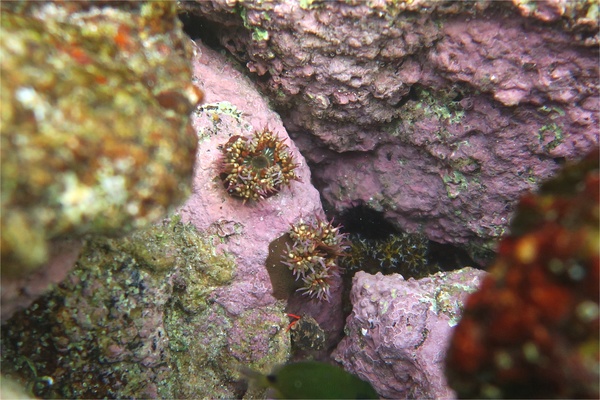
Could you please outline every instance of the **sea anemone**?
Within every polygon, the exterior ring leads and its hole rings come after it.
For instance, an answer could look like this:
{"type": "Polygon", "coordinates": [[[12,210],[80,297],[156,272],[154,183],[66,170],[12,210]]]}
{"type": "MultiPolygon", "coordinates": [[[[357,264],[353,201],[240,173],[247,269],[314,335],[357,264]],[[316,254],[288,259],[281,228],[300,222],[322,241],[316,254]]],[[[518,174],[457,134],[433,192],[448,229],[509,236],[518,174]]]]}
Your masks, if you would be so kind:
{"type": "Polygon", "coordinates": [[[349,249],[346,256],[341,260],[341,264],[350,271],[364,270],[372,273],[381,272],[385,274],[400,273],[406,278],[410,277],[419,278],[437,272],[440,268],[434,264],[430,264],[428,260],[428,241],[426,237],[420,234],[411,234],[403,232],[396,234],[392,234],[384,239],[368,239],[356,234],[349,237],[349,249]]]}
{"type": "Polygon", "coordinates": [[[222,161],[220,176],[228,193],[232,196],[241,198],[245,202],[249,200],[257,201],[271,196],[279,192],[283,186],[289,185],[292,180],[300,181],[295,171],[298,165],[296,164],[288,146],[278,137],[267,128],[262,131],[256,131],[251,139],[237,135],[230,138],[228,142],[221,146],[224,157],[222,161]]]}
{"type": "Polygon", "coordinates": [[[288,266],[297,280],[301,280],[302,284],[298,291],[312,298],[329,301],[331,281],[335,276],[339,276],[340,268],[337,262],[338,257],[344,255],[347,247],[345,234],[339,233],[340,226],[334,227],[331,222],[315,218],[308,222],[301,220],[290,229],[289,236],[293,245],[287,245],[287,250],[283,256],[282,263],[288,266]]]}

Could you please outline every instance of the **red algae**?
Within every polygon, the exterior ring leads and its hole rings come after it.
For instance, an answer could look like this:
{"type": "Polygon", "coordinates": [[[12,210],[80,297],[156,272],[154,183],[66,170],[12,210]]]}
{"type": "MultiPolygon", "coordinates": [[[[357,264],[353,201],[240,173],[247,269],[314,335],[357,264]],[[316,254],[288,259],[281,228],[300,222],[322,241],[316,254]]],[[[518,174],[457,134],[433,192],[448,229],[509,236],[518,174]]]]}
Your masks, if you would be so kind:
{"type": "Polygon", "coordinates": [[[449,383],[460,397],[490,397],[597,398],[600,394],[598,385],[599,357],[599,308],[598,304],[599,246],[599,172],[598,149],[577,164],[569,165],[555,178],[542,185],[538,193],[526,195],[519,204],[516,215],[512,223],[511,234],[500,242],[498,258],[491,268],[479,291],[467,299],[463,317],[453,336],[446,359],[446,372],[449,383]]]}

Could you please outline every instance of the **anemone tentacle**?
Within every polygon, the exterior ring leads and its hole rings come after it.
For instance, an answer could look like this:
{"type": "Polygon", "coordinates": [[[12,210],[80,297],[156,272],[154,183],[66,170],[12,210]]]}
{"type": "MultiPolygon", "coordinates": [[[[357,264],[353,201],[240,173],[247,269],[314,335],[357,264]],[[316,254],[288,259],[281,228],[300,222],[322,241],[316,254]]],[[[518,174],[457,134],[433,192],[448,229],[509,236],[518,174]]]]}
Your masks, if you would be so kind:
{"type": "Polygon", "coordinates": [[[265,129],[261,131],[256,131],[252,137],[248,138],[237,135],[230,138],[228,142],[221,146],[223,154],[219,175],[227,192],[232,196],[241,198],[245,202],[249,200],[258,201],[272,196],[279,192],[283,186],[289,186],[292,180],[301,181],[295,171],[298,166],[295,162],[288,146],[271,131],[265,129]]]}
{"type": "Polygon", "coordinates": [[[344,255],[348,247],[345,234],[339,233],[339,227],[334,227],[331,222],[317,218],[306,221],[302,220],[292,226],[288,234],[292,241],[292,245],[287,244],[287,250],[283,256],[282,263],[290,269],[296,280],[302,280],[302,287],[297,290],[309,297],[319,300],[330,300],[330,288],[333,278],[339,276],[341,270],[337,261],[339,256],[344,255]]]}

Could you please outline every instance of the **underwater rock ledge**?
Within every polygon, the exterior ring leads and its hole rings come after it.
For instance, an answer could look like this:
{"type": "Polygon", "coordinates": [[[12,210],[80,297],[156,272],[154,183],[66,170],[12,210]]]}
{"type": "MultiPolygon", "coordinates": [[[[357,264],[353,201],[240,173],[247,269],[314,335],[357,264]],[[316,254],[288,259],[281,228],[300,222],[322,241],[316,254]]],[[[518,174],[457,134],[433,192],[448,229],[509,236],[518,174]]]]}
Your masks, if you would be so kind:
{"type": "Polygon", "coordinates": [[[278,108],[287,130],[310,164],[315,184],[334,215],[360,204],[385,213],[385,217],[403,231],[424,233],[430,240],[464,246],[476,261],[485,262],[496,242],[506,230],[518,198],[558,171],[563,161],[579,159],[598,143],[598,5],[594,2],[488,2],[421,1],[401,2],[366,1],[344,2],[295,1],[234,3],[224,0],[182,2],[190,30],[213,43],[218,43],[240,62],[278,108]],[[211,28],[204,31],[195,21],[211,28]]]}

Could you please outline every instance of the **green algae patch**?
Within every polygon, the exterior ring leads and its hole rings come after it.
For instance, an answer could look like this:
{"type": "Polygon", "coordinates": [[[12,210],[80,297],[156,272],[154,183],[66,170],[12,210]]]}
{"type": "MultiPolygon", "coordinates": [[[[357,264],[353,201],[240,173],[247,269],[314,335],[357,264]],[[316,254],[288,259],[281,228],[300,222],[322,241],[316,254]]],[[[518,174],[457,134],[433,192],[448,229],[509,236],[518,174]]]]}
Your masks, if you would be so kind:
{"type": "Polygon", "coordinates": [[[458,103],[452,100],[457,94],[452,91],[448,93],[444,92],[438,92],[419,86],[415,86],[415,96],[419,100],[407,103],[402,119],[411,123],[418,121],[424,118],[431,118],[445,124],[451,125],[459,123],[465,115],[465,113],[458,103]]]}
{"type": "Polygon", "coordinates": [[[466,267],[459,270],[448,272],[439,272],[428,277],[434,290],[428,292],[424,292],[419,301],[429,305],[430,310],[437,315],[444,314],[449,318],[448,322],[449,326],[455,326],[460,319],[464,305],[464,300],[459,300],[464,293],[474,293],[478,288],[477,282],[473,277],[473,268],[466,267]]]}
{"type": "MultiPolygon", "coordinates": [[[[235,264],[231,256],[219,253],[213,244],[214,237],[199,233],[191,224],[183,224],[177,216],[121,239],[92,238],[87,241],[75,268],[59,286],[33,304],[30,308],[16,314],[2,327],[2,348],[1,363],[3,374],[29,387],[41,377],[51,377],[52,385],[36,385],[35,396],[69,398],[134,397],[155,398],[174,379],[170,365],[173,359],[173,347],[184,341],[177,331],[169,329],[169,321],[174,320],[175,308],[188,315],[198,310],[211,310],[207,307],[209,294],[231,281],[235,273],[235,264]]],[[[166,391],[164,397],[181,397],[175,392],[166,391]]],[[[216,331],[213,337],[220,337],[216,331]]]]}
{"type": "Polygon", "coordinates": [[[170,270],[177,267],[189,272],[187,276],[208,286],[221,286],[231,281],[234,274],[235,264],[232,256],[218,252],[214,244],[218,239],[212,236],[199,233],[193,224],[181,222],[180,215],[175,215],[170,220],[166,220],[161,224],[157,224],[131,235],[121,243],[132,255],[136,256],[145,267],[153,270],[160,271],[165,269],[170,270]]]}
{"type": "MultiPolygon", "coordinates": [[[[176,305],[166,313],[165,327],[171,338],[171,368],[175,372],[168,381],[161,382],[160,393],[162,398],[241,398],[246,389],[243,379],[238,372],[241,365],[266,373],[275,365],[283,364],[288,360],[290,352],[290,343],[289,334],[282,328],[288,323],[283,312],[284,306],[282,301],[274,305],[246,311],[238,316],[233,316],[226,312],[224,308],[217,304],[212,307],[190,312],[176,305]]],[[[264,397],[264,390],[254,390],[252,396],[264,397]]]]}
{"type": "Polygon", "coordinates": [[[167,2],[131,3],[125,10],[111,7],[90,8],[83,2],[68,3],[68,7],[34,2],[21,3],[3,3],[0,28],[0,60],[1,140],[0,144],[2,208],[2,232],[1,249],[3,274],[22,275],[37,268],[48,259],[48,240],[60,237],[78,237],[84,234],[121,235],[156,221],[187,197],[193,169],[197,139],[189,130],[189,114],[203,95],[191,83],[190,59],[192,50],[177,18],[175,4],[167,2]]]}

